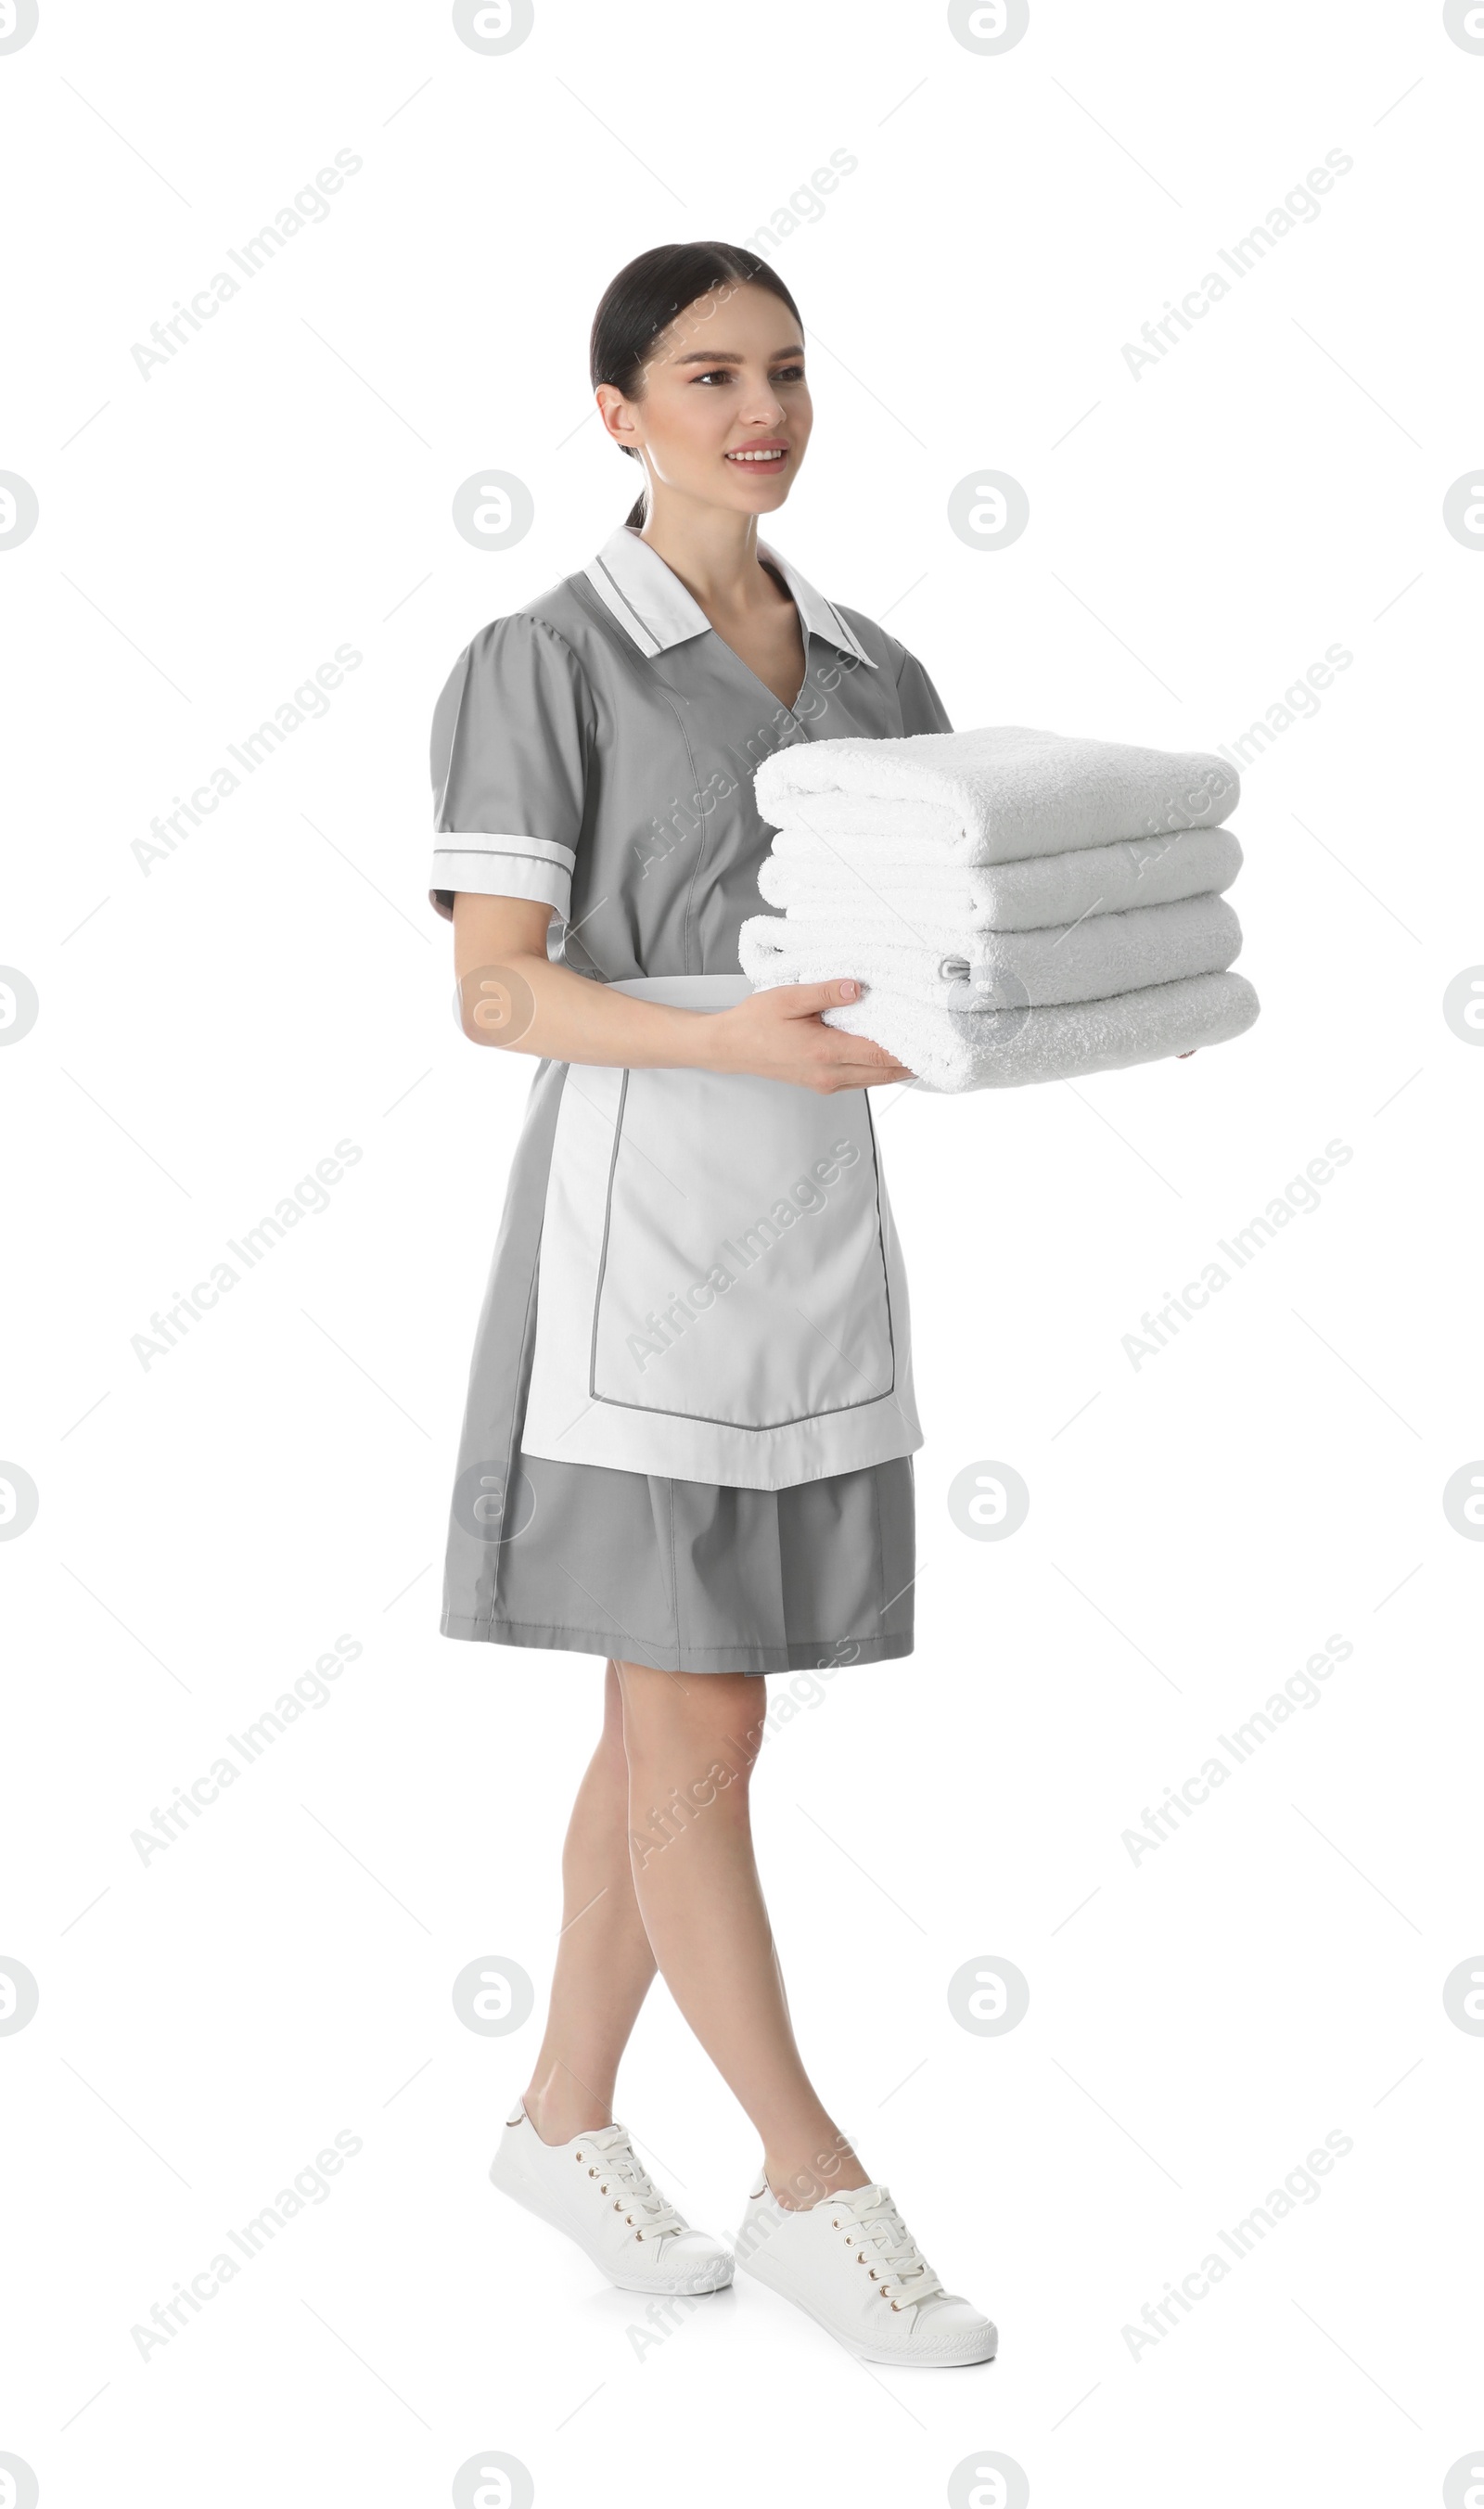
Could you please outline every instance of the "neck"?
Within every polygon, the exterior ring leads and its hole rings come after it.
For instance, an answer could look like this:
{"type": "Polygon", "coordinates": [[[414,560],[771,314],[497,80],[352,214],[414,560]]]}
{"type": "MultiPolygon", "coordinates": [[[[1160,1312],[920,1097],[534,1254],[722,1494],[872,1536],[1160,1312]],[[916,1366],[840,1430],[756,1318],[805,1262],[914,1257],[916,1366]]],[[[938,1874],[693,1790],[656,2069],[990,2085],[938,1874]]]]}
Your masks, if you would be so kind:
{"type": "Polygon", "coordinates": [[[640,536],[659,554],[703,607],[740,608],[760,599],[776,600],[776,586],[763,571],[759,548],[759,518],[663,489],[652,492],[652,508],[640,536]]]}

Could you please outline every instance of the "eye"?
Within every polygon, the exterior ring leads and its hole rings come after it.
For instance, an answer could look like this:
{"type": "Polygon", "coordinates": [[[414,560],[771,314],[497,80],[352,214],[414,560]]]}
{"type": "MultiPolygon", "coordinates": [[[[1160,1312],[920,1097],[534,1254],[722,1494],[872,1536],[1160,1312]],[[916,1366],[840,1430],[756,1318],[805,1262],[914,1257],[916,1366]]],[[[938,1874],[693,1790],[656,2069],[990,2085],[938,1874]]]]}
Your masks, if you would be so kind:
{"type": "MultiPolygon", "coordinates": [[[[796,362],[772,372],[770,379],[774,384],[803,381],[804,370],[801,364],[796,362]]],[[[730,368],[717,368],[698,373],[692,380],[701,384],[713,384],[717,382],[727,382],[737,379],[730,368]]]]}

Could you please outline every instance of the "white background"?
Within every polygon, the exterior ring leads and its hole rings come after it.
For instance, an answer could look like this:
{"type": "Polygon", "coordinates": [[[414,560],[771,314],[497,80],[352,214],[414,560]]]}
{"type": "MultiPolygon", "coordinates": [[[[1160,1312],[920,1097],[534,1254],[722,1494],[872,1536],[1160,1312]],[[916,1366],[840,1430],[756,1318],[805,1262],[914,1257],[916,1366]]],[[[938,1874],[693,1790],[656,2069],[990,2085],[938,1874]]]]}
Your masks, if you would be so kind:
{"type": "MultiPolygon", "coordinates": [[[[11,844],[3,957],[38,989],[37,1026],[6,1055],[14,1339],[0,1447],[41,1493],[31,1530],[0,1549],[9,1618],[1,1949],[39,1980],[37,2017],[0,2044],[8,2171],[1,2440],[60,2504],[450,2499],[457,2469],[495,2449],[530,2469],[538,2502],[945,2499],[953,2468],[1000,2451],[1054,2503],[1430,2503],[1484,2432],[1478,2386],[1481,2041],[1447,2017],[1443,1979],[1481,1953],[1477,1547],[1444,1519],[1443,1484],[1484,1449],[1476,1337],[1479,1055],[1443,1021],[1444,987],[1483,956],[1476,743],[1481,557],[1443,528],[1443,496],[1478,457],[1479,53],[1451,40],[1436,6],[1034,7],[1023,41],[985,57],[937,9],[540,6],[529,40],[488,57],[433,9],[271,5],[257,11],[53,9],[1,65],[13,379],[0,462],[36,490],[39,526],[2,564],[11,844]],[[926,661],[957,724],[1027,723],[1172,747],[1229,744],[1336,642],[1354,662],[1244,776],[1238,906],[1262,1019],[1220,1050],[1082,1083],[878,1108],[911,1282],[920,1405],[918,1647],[904,1663],[839,1672],[769,1742],[756,1787],[764,1873],[805,2055],[941,2272],[1001,2323],[999,2363],[945,2378],[867,2371],[754,2284],[637,2351],[643,2309],[485,2185],[498,2121],[526,2078],[559,1916],[558,1841],[599,1712],[596,1661],[449,1643],[436,1630],[442,1542],[470,1342],[530,1068],[468,1049],[450,1017],[450,933],[427,904],[429,711],[464,642],[586,560],[628,509],[636,480],[589,415],[587,324],[613,270],[656,242],[751,237],[839,148],[859,165],[773,255],[804,312],[817,418],[807,468],[770,536],[824,591],[881,619],[926,661]],[[147,876],[131,844],[344,642],[364,657],[329,707],[147,876]],[[364,163],[316,223],[146,382],[130,352],[344,147],[364,163]],[[1354,161],[1321,207],[1136,382],[1120,352],[1335,148],[1354,161]],[[147,1866],[130,1840],[343,1632],[363,1654],[233,1789],[147,1866]],[[313,1215],[167,1355],[142,1367],[130,1341],[343,1140],[363,1153],[313,1215]],[[146,2361],[130,2334],[344,2129],[364,2148],[263,2256],[146,2361]],[[1336,1632],[1354,1655],[1174,1836],[1135,1864],[1122,1836],[1336,1632]],[[1135,1369],[1122,1340],[1335,1139],[1351,1161],[1176,1340],[1135,1369]],[[1124,2333],[1333,2131],[1354,2149],[1230,2276],[1136,2356],[1124,2333]],[[452,1979],[486,1954],[530,1971],[538,2013],[515,2039],[475,2036],[454,2013],[452,1979]],[[968,548],[946,526],[949,492],[979,465],[1020,480],[1032,519],[1013,548],[968,548]],[[450,502],[482,464],[529,484],[535,526],[501,554],[457,537],[450,502]],[[966,1539],[945,1504],[955,1475],[988,1459],[1023,1476],[1031,1513],[1010,1541],[966,1539]],[[1025,1972],[1029,2014],[1001,2039],[959,2027],[946,1983],[981,1956],[1025,1972]]],[[[734,2229],[757,2155],[754,2135],[656,1988],[622,2077],[619,2107],[693,2220],[734,2229]]]]}

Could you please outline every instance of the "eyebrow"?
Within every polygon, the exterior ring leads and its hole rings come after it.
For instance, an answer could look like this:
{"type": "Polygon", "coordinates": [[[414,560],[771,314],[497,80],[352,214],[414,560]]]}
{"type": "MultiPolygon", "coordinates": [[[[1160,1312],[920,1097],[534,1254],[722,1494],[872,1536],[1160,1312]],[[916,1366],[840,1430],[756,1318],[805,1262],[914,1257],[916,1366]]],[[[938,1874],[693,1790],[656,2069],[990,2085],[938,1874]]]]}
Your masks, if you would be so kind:
{"type": "MultiPolygon", "coordinates": [[[[673,360],[676,365],[702,364],[716,365],[726,364],[739,364],[744,361],[740,353],[703,350],[687,354],[673,360]]],[[[798,343],[774,353],[767,362],[771,363],[785,357],[795,358],[804,356],[803,344],[798,343]]]]}

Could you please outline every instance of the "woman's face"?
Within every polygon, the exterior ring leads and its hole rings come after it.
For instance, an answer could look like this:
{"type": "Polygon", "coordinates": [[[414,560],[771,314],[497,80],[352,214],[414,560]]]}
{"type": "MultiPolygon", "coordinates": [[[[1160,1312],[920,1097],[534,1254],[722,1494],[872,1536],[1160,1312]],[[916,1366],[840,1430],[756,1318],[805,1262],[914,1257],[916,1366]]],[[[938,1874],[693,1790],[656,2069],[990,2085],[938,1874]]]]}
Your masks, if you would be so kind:
{"type": "Polygon", "coordinates": [[[769,513],[783,503],[803,457],[812,425],[802,342],[795,317],[770,290],[753,283],[724,282],[684,310],[652,346],[640,397],[626,400],[613,386],[598,386],[597,397],[605,425],[617,443],[637,447],[652,480],[683,496],[746,514],[769,513]]]}

